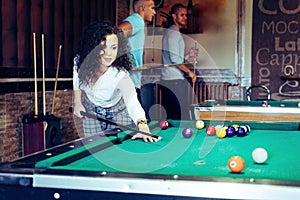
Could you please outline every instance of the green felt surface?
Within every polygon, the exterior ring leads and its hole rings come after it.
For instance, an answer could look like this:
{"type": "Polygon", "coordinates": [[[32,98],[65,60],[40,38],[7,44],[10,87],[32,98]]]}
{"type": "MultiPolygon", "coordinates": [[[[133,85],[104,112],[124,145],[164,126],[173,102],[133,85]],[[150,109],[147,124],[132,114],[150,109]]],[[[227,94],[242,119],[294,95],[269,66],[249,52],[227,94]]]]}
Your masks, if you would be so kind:
{"type": "MultiPolygon", "coordinates": [[[[127,140],[120,144],[112,146],[66,165],[60,166],[52,166],[54,162],[58,161],[82,151],[107,142],[107,139],[96,141],[83,147],[66,152],[62,154],[37,163],[36,167],[47,167],[53,169],[116,172],[142,173],[186,176],[229,177],[267,179],[291,181],[300,181],[300,169],[298,165],[300,162],[300,147],[299,143],[300,139],[300,131],[298,130],[298,123],[248,123],[251,127],[251,133],[245,137],[219,138],[205,135],[205,129],[197,130],[194,121],[169,121],[170,126],[167,130],[162,130],[158,127],[151,130],[153,134],[161,135],[163,139],[156,143],[146,143],[140,140],[127,140]],[[236,155],[241,156],[245,161],[245,167],[242,173],[235,174],[230,172],[227,165],[228,159],[236,155]],[[265,148],[268,152],[269,156],[267,162],[263,164],[255,164],[252,159],[252,151],[258,147],[265,148]],[[187,127],[192,128],[194,135],[188,139],[182,136],[182,130],[187,127]]],[[[229,125],[234,124],[244,125],[245,122],[240,123],[236,122],[224,122],[229,125]]]]}

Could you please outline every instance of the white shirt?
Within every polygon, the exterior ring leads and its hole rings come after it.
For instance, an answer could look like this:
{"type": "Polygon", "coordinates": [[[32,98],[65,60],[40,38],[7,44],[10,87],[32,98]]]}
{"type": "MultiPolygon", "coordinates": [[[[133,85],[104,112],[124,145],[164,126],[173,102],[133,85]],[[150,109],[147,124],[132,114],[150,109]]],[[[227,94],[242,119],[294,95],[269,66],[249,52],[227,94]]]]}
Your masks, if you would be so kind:
{"type": "Polygon", "coordinates": [[[128,72],[112,67],[109,67],[107,71],[99,78],[93,86],[85,85],[79,85],[79,80],[77,71],[75,66],[74,68],[73,75],[73,84],[74,90],[79,89],[83,90],[86,94],[90,101],[97,106],[100,106],[106,108],[111,107],[118,103],[123,96],[123,98],[130,116],[135,123],[139,118],[145,118],[145,113],[139,102],[137,98],[137,94],[133,83],[130,77],[128,72]]]}
{"type": "MultiPolygon", "coordinates": [[[[184,56],[185,44],[182,36],[178,28],[174,25],[173,25],[168,29],[166,29],[162,40],[162,60],[163,64],[176,64],[183,63],[184,61],[184,56]]],[[[162,73],[161,78],[163,80],[179,80],[177,79],[183,80],[184,78],[184,73],[179,69],[175,66],[173,67],[167,67],[162,69],[162,73]]]]}

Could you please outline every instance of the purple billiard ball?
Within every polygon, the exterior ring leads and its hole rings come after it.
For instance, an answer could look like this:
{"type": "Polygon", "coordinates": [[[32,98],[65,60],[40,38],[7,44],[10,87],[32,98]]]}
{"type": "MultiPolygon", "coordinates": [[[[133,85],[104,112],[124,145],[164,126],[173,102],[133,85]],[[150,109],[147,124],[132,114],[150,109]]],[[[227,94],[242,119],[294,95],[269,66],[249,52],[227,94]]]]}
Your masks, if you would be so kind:
{"type": "Polygon", "coordinates": [[[190,138],[193,134],[192,130],[189,128],[185,128],[184,130],[183,128],[182,135],[186,138],[190,138]]]}
{"type": "Polygon", "coordinates": [[[242,126],[238,127],[237,132],[236,130],[236,135],[239,137],[243,137],[247,135],[247,133],[245,127],[240,127],[242,126]]]}
{"type": "Polygon", "coordinates": [[[226,128],[226,136],[229,137],[233,137],[235,134],[235,128],[231,126],[228,126],[227,130],[226,128]]]}

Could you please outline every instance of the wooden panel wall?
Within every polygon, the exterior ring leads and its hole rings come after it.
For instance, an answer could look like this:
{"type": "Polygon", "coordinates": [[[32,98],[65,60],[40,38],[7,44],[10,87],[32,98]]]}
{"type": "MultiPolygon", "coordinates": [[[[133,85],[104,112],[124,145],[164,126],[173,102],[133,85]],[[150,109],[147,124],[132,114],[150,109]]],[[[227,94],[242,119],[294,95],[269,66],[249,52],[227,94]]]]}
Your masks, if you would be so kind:
{"type": "Polygon", "coordinates": [[[56,67],[59,45],[63,45],[60,69],[65,69],[67,70],[72,68],[72,61],[77,42],[83,27],[92,21],[98,19],[102,19],[111,20],[114,24],[116,20],[116,0],[2,0],[0,4],[1,8],[1,17],[0,56],[0,67],[25,68],[29,68],[33,66],[33,44],[32,35],[35,31],[37,42],[37,64],[41,66],[41,35],[45,34],[45,62],[46,72],[52,69],[56,69],[56,67]]]}

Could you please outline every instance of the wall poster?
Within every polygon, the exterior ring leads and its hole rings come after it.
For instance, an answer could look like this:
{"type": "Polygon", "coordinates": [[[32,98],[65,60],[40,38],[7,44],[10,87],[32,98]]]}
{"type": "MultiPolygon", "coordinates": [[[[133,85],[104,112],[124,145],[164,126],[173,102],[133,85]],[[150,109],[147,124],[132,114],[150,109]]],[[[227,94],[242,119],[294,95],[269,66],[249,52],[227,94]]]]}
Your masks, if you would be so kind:
{"type": "MultiPolygon", "coordinates": [[[[270,89],[272,99],[277,100],[289,100],[300,99],[300,19],[300,0],[253,0],[252,49],[252,85],[262,84],[266,86],[270,89]]],[[[259,98],[261,94],[257,94],[259,98]]]]}

